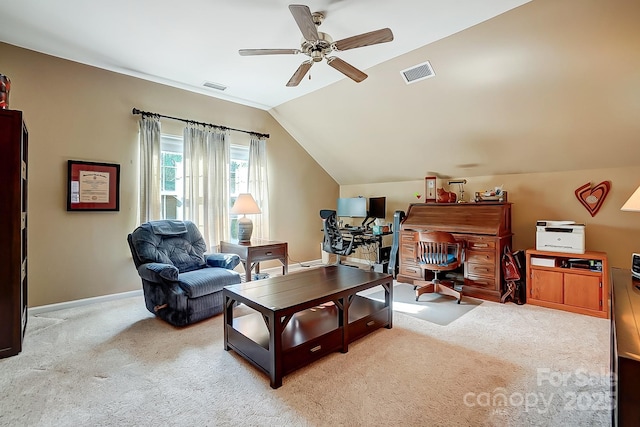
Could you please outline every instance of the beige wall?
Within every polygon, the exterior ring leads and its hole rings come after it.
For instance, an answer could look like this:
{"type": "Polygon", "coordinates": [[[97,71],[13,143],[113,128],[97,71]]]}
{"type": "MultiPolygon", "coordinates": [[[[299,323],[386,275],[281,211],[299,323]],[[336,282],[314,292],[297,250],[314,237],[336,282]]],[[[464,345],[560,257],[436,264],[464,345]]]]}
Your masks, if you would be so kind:
{"type": "MultiPolygon", "coordinates": [[[[337,196],[386,196],[389,223],[395,210],[406,210],[409,203],[415,202],[414,192],[423,192],[423,180],[375,184],[339,186],[267,112],[201,95],[59,59],[0,43],[0,72],[9,76],[13,83],[10,98],[11,108],[24,111],[30,137],[29,168],[29,307],[140,289],[140,281],[133,267],[125,238],[137,224],[137,182],[138,118],[130,113],[133,107],[155,112],[271,134],[268,144],[271,201],[271,238],[289,242],[291,263],[320,258],[319,243],[322,239],[319,209],[334,207],[337,196]],[[119,212],[66,212],[66,162],[70,159],[116,163],[121,164],[121,196],[119,212]]],[[[514,250],[535,247],[535,221],[539,219],[566,219],[586,223],[587,249],[608,252],[611,266],[630,267],[630,253],[640,248],[640,214],[619,211],[620,207],[640,183],[640,167],[540,174],[505,175],[469,178],[466,195],[502,184],[508,192],[513,209],[514,250]],[[599,213],[593,219],[576,199],[573,191],[587,182],[598,183],[605,180],[611,181],[612,189],[599,213]]],[[[181,134],[181,123],[163,120],[163,132],[181,134]]]]}
{"type": "MultiPolygon", "coordinates": [[[[465,190],[466,199],[476,191],[481,191],[502,185],[508,193],[508,200],[513,203],[512,212],[513,250],[535,248],[535,224],[537,220],[570,220],[586,224],[586,249],[607,252],[610,266],[617,267],[630,268],[631,252],[640,252],[640,213],[620,211],[620,207],[640,184],[640,167],[626,167],[628,168],[605,169],[536,174],[505,175],[469,178],[465,190]],[[589,182],[594,186],[603,181],[610,181],[611,189],[598,213],[593,218],[589,213],[578,201],[574,193],[576,189],[589,182]]],[[[366,196],[387,196],[387,221],[392,223],[394,210],[407,210],[409,204],[417,201],[413,193],[424,194],[424,180],[395,183],[341,186],[341,197],[366,196]]],[[[448,187],[440,179],[437,187],[448,187]]]]}
{"type": "MultiPolygon", "coordinates": [[[[270,134],[267,150],[271,197],[271,238],[289,242],[290,262],[320,258],[318,243],[322,237],[319,210],[335,201],[339,190],[337,184],[268,113],[260,110],[67,61],[0,43],[0,72],[11,78],[10,108],[23,111],[29,132],[28,243],[28,303],[31,307],[140,289],[141,285],[130,256],[125,236],[137,226],[138,152],[138,117],[131,114],[133,108],[270,134]],[[66,212],[66,164],[69,159],[121,164],[120,212],[66,212]]],[[[162,130],[168,133],[181,134],[182,122],[162,120],[162,130]]],[[[231,133],[231,141],[243,138],[244,134],[231,133]]]]}

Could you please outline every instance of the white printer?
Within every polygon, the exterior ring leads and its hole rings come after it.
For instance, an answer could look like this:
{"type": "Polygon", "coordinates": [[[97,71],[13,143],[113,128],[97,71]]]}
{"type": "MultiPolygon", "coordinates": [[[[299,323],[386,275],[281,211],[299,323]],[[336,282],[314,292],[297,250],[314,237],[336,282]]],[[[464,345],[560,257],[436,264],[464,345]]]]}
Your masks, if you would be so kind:
{"type": "Polygon", "coordinates": [[[577,224],[573,221],[559,221],[539,220],[536,224],[536,249],[544,251],[561,252],[580,254],[585,252],[585,224],[577,224]]]}

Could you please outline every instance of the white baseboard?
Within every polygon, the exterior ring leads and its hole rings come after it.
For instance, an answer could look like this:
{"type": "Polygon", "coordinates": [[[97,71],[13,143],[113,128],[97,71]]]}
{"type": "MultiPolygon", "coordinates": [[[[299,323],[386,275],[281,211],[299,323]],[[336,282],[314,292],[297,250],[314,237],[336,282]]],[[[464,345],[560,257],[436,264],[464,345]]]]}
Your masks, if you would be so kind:
{"type": "MultiPolygon", "coordinates": [[[[28,308],[28,314],[33,315],[64,309],[82,306],[102,302],[142,295],[142,289],[138,290],[120,293],[82,299],[28,308]]],[[[306,267],[322,265],[322,261],[321,259],[300,263],[290,264],[288,267],[289,271],[295,271],[306,267]]],[[[271,268],[262,269],[262,272],[266,272],[275,276],[282,273],[282,267],[273,267],[271,268]]]]}
{"type": "Polygon", "coordinates": [[[138,290],[120,293],[88,298],[40,306],[28,308],[28,315],[34,315],[64,309],[82,306],[102,302],[142,295],[142,289],[138,290]]]}

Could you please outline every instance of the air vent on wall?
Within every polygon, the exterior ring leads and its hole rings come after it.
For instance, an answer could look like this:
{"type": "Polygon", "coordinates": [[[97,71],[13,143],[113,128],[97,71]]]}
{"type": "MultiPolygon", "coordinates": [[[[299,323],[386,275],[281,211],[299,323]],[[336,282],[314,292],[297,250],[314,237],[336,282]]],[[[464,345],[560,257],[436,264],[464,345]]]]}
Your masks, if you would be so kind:
{"type": "Polygon", "coordinates": [[[401,71],[401,74],[406,84],[410,84],[419,81],[435,76],[433,69],[429,61],[425,62],[401,71]]]}
{"type": "Polygon", "coordinates": [[[210,82],[209,83],[208,81],[204,83],[203,86],[214,89],[222,91],[223,91],[228,87],[221,84],[210,82]]]}

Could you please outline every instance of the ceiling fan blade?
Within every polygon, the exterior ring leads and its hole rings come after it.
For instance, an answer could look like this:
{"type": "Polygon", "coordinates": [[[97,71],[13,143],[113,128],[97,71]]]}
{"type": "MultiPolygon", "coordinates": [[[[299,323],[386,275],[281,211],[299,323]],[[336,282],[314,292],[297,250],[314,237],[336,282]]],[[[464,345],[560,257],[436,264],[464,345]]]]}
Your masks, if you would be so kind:
{"type": "Polygon", "coordinates": [[[336,50],[342,51],[355,48],[367,46],[382,43],[393,41],[393,32],[388,28],[382,29],[354,36],[337,41],[334,44],[336,50]]]}
{"type": "Polygon", "coordinates": [[[319,38],[316,25],[315,24],[310,10],[308,6],[304,5],[289,5],[289,8],[297,24],[301,31],[304,38],[309,41],[313,42],[318,40],[319,38]]]}
{"type": "Polygon", "coordinates": [[[357,82],[361,82],[368,77],[365,73],[361,71],[344,61],[339,58],[335,57],[327,57],[327,63],[334,68],[344,74],[348,77],[357,82]]]}
{"type": "Polygon", "coordinates": [[[307,73],[313,64],[313,61],[304,61],[299,67],[290,79],[286,85],[288,87],[293,87],[298,85],[307,73]]]}
{"type": "Polygon", "coordinates": [[[242,56],[263,55],[288,54],[297,54],[301,51],[297,49],[240,49],[238,53],[242,56]]]}

